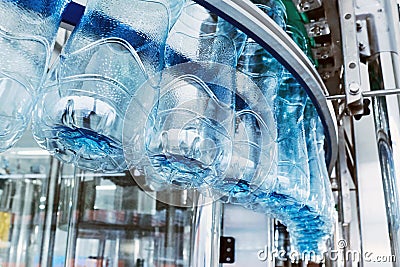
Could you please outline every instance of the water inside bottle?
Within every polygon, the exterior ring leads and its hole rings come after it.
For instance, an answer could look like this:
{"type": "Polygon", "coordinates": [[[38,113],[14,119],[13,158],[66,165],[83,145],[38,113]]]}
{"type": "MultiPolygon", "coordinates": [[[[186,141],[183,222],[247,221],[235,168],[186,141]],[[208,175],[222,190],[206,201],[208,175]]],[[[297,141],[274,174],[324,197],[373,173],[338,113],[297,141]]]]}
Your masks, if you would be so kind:
{"type": "Polygon", "coordinates": [[[122,124],[123,119],[117,109],[111,105],[98,99],[87,96],[67,96],[59,99],[53,98],[54,93],[46,96],[55,101],[51,104],[55,108],[49,107],[43,111],[48,111],[49,116],[52,118],[49,124],[45,122],[41,129],[44,133],[45,138],[37,140],[40,145],[46,147],[58,157],[68,162],[73,163],[79,162],[80,166],[90,170],[97,171],[114,172],[117,170],[121,171],[126,168],[122,148],[121,138],[117,138],[120,134],[116,127],[122,124]]]}

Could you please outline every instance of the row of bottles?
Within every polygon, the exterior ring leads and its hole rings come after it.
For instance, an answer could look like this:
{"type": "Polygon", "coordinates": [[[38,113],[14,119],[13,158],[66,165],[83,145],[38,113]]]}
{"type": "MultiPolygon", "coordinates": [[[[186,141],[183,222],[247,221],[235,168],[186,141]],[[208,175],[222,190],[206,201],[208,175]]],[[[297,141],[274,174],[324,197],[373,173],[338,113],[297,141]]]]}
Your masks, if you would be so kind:
{"type": "MultiPolygon", "coordinates": [[[[0,130],[0,151],[8,149],[19,139],[33,114],[32,131],[39,145],[61,160],[86,170],[106,172],[120,172],[128,169],[137,169],[145,174],[147,184],[154,188],[177,187],[187,189],[195,188],[204,194],[274,216],[287,225],[296,246],[300,251],[313,249],[319,253],[323,251],[322,244],[332,231],[333,213],[331,193],[322,144],[324,139],[322,126],[315,109],[302,87],[290,73],[260,45],[230,24],[195,3],[182,0],[136,1],[117,0],[113,1],[88,0],[84,15],[73,31],[57,60],[46,75],[51,50],[63,11],[69,0],[51,2],[33,1],[1,1],[0,12],[7,14],[7,23],[0,23],[0,57],[5,64],[0,65],[0,98],[6,105],[0,107],[0,120],[4,121],[0,130]],[[21,24],[8,22],[17,20],[15,16],[22,16],[21,24]]],[[[288,18],[285,5],[281,0],[259,0],[253,2],[288,33],[306,54],[309,49],[307,40],[299,27],[288,18]]]]}
{"type": "MultiPolygon", "coordinates": [[[[333,230],[334,214],[332,193],[324,155],[324,138],[323,127],[313,103],[310,100],[302,87],[291,74],[264,49],[248,37],[245,46],[244,51],[239,59],[238,69],[251,77],[258,85],[268,100],[272,103],[277,132],[277,170],[275,183],[265,183],[252,191],[246,199],[234,197],[237,191],[232,190],[229,201],[238,203],[253,210],[271,215],[286,224],[291,235],[291,242],[297,251],[313,251],[320,257],[326,250],[326,242],[333,230]]],[[[268,8],[258,5],[266,13],[280,26],[282,27],[303,52],[307,54],[311,60],[309,45],[304,33],[294,17],[286,18],[286,10],[281,1],[262,1],[268,8]]],[[[240,190],[243,195],[243,186],[239,184],[240,190]]]]}

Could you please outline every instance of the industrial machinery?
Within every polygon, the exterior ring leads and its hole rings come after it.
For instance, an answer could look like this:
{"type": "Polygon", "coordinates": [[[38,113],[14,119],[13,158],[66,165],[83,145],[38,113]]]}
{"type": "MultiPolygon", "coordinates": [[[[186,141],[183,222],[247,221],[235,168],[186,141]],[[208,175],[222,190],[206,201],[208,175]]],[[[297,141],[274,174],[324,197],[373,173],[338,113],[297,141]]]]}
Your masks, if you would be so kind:
{"type": "MultiPolygon", "coordinates": [[[[335,200],[337,215],[335,230],[327,245],[329,255],[321,262],[313,262],[301,257],[294,260],[291,256],[290,234],[283,225],[271,218],[234,205],[214,201],[191,190],[179,190],[164,192],[145,192],[138,182],[143,178],[141,172],[108,174],[85,171],[61,162],[36,146],[27,132],[13,149],[0,154],[0,267],[73,266],[119,267],[160,266],[341,266],[372,266],[372,261],[396,266],[396,256],[400,256],[400,213],[398,172],[400,168],[400,118],[399,97],[400,69],[399,54],[400,34],[398,4],[393,0],[287,0],[306,30],[311,44],[312,62],[271,18],[259,11],[256,5],[249,0],[194,0],[200,5],[232,24],[266,49],[292,74],[303,87],[314,104],[324,127],[326,163],[335,200]],[[372,117],[376,126],[366,130],[375,133],[375,140],[369,140],[369,145],[377,147],[386,213],[391,256],[371,259],[371,252],[364,249],[361,208],[363,200],[359,185],[369,178],[361,175],[359,156],[366,150],[358,146],[361,132],[357,132],[357,122],[372,117]]],[[[57,56],[73,28],[77,25],[85,7],[85,1],[70,3],[65,10],[53,54],[57,56]]]]}

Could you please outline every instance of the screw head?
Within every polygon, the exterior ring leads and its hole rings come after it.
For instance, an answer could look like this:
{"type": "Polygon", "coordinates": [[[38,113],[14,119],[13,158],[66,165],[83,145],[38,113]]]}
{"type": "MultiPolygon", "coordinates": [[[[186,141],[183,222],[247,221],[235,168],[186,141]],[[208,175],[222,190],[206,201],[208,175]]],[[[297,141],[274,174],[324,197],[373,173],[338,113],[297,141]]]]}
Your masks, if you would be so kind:
{"type": "Polygon", "coordinates": [[[359,33],[361,31],[363,26],[362,25],[361,21],[359,20],[357,20],[356,23],[356,29],[359,33]]]}
{"type": "Polygon", "coordinates": [[[323,72],[322,74],[322,78],[325,80],[329,79],[330,77],[330,73],[326,71],[327,72],[323,72]]]}
{"type": "Polygon", "coordinates": [[[350,93],[352,94],[356,94],[358,93],[360,89],[360,85],[357,83],[351,83],[349,86],[350,93]]]}
{"type": "Polygon", "coordinates": [[[302,11],[308,11],[311,7],[311,6],[309,2],[303,2],[299,4],[299,8],[300,7],[302,11]]]}

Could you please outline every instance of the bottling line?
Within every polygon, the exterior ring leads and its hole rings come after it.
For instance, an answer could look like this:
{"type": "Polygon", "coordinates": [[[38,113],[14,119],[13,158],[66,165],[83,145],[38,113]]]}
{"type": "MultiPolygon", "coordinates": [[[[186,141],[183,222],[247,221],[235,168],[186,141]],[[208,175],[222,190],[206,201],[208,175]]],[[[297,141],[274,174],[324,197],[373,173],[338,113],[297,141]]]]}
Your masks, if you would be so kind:
{"type": "Polygon", "coordinates": [[[0,267],[76,267],[293,266],[399,266],[400,244],[400,185],[396,171],[400,170],[400,69],[399,55],[400,49],[399,4],[393,0],[73,0],[0,0],[0,194],[0,267]],[[380,224],[367,225],[371,219],[381,216],[380,224]],[[382,200],[379,214],[371,205],[382,200]],[[371,241],[370,229],[382,238],[371,241]],[[367,192],[368,182],[375,185],[367,192]]]}

